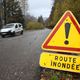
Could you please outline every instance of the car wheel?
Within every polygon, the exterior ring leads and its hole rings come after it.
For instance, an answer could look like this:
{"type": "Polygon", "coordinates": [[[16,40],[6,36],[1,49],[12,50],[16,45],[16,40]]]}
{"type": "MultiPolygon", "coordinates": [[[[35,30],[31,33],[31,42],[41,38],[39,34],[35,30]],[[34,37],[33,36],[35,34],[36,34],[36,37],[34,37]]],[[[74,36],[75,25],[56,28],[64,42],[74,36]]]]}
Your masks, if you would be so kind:
{"type": "Polygon", "coordinates": [[[15,36],[15,32],[13,32],[12,35],[15,36]]]}
{"type": "Polygon", "coordinates": [[[4,36],[6,35],[1,35],[2,38],[6,37],[4,36]]]}
{"type": "Polygon", "coordinates": [[[21,36],[23,33],[23,31],[21,31],[21,36]]]}

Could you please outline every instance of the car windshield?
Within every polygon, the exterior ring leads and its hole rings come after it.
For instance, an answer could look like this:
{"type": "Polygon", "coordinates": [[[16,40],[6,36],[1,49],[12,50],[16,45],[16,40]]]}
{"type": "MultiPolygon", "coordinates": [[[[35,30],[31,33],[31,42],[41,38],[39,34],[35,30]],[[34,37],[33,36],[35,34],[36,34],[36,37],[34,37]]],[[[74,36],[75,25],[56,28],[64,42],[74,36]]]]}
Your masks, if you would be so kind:
{"type": "Polygon", "coordinates": [[[8,24],[3,27],[4,28],[10,28],[14,26],[14,24],[8,24]]]}

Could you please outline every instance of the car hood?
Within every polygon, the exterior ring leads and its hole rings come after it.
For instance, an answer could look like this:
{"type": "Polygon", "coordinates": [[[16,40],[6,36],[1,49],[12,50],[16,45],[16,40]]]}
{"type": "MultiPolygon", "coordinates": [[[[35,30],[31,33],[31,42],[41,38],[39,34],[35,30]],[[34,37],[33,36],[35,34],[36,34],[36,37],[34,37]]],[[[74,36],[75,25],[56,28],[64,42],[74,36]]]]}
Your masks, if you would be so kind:
{"type": "Polygon", "coordinates": [[[11,30],[13,28],[4,28],[3,30],[2,28],[0,32],[7,32],[11,30]]]}

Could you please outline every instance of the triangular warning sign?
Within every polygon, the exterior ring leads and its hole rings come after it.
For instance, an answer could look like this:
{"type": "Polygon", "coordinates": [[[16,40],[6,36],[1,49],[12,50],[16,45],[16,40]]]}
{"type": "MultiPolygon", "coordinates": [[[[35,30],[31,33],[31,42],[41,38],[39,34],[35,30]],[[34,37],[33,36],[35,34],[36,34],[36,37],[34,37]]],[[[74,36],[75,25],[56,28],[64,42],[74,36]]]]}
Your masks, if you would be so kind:
{"type": "Polygon", "coordinates": [[[80,27],[78,22],[74,16],[70,11],[66,11],[62,17],[54,28],[49,35],[42,45],[42,49],[45,50],[52,51],[67,52],[76,53],[80,53],[80,27]]]}

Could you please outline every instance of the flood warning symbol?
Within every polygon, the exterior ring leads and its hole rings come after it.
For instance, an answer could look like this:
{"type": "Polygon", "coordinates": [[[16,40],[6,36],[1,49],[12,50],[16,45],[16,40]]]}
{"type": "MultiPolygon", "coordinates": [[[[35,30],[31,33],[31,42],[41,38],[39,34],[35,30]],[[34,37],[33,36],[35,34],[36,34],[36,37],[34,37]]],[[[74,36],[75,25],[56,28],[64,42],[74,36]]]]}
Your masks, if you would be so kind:
{"type": "Polygon", "coordinates": [[[69,43],[68,39],[70,30],[71,24],[70,23],[66,23],[65,26],[65,33],[66,39],[64,43],[67,45],[69,44],[69,43]]]}

